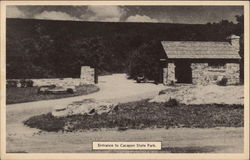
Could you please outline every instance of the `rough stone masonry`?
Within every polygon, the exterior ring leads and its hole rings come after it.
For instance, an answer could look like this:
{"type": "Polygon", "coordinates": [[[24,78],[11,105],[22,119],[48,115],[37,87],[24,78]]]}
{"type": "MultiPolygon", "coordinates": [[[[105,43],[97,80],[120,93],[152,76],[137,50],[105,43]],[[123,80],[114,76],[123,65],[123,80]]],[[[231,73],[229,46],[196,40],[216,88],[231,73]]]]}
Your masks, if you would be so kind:
{"type": "Polygon", "coordinates": [[[220,42],[191,41],[162,41],[162,45],[166,54],[166,58],[163,62],[165,67],[167,68],[163,68],[163,84],[172,84],[176,82],[185,83],[189,83],[202,85],[215,84],[222,80],[223,78],[227,78],[227,84],[238,84],[240,81],[240,68],[239,61],[241,58],[239,55],[239,36],[232,35],[227,39],[230,41],[220,42]]]}
{"type": "Polygon", "coordinates": [[[87,84],[95,84],[95,69],[90,67],[91,66],[82,66],[81,69],[80,78],[54,78],[36,79],[31,79],[35,83],[32,85],[37,86],[51,85],[64,86],[77,86],[87,84]]]}
{"type": "Polygon", "coordinates": [[[212,84],[216,84],[217,82],[222,80],[222,78],[227,78],[227,84],[237,84],[240,82],[239,75],[240,70],[239,65],[238,63],[228,63],[225,65],[216,67],[212,67],[207,64],[209,63],[193,63],[191,64],[192,72],[192,76],[193,84],[199,84],[203,85],[212,84]]]}

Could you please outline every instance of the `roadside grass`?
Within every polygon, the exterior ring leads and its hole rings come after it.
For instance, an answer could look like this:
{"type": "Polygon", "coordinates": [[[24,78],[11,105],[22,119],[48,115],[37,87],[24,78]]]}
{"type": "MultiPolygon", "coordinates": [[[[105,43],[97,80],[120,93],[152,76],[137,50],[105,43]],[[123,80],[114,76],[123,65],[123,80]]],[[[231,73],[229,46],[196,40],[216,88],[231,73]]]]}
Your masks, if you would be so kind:
{"type": "Polygon", "coordinates": [[[52,99],[56,99],[75,96],[84,95],[92,93],[99,91],[99,89],[97,86],[93,85],[83,85],[81,86],[77,86],[76,88],[76,92],[72,94],[68,93],[62,94],[37,94],[38,88],[38,87],[17,88],[15,87],[6,88],[6,104],[13,104],[18,103],[35,101],[52,99]]]}
{"type": "Polygon", "coordinates": [[[141,101],[119,104],[109,113],[104,113],[100,115],[97,114],[93,115],[76,115],[65,117],[61,117],[59,118],[55,117],[50,113],[34,116],[25,121],[24,124],[32,128],[37,128],[46,131],[69,131],[69,132],[81,130],[98,130],[102,128],[115,128],[121,131],[129,129],[159,128],[178,128],[182,127],[189,128],[201,128],[224,127],[243,127],[244,121],[244,105],[212,104],[187,105],[177,103],[173,100],[165,103],[149,103],[148,100],[141,100],[141,101]]]}

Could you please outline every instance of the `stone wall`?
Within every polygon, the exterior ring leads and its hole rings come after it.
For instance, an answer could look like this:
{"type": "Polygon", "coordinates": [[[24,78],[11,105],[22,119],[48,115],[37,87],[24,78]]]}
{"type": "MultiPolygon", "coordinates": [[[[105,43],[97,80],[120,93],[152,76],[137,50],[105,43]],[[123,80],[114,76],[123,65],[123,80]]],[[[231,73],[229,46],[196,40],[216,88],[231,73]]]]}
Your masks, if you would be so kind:
{"type": "MultiPolygon", "coordinates": [[[[34,83],[33,82],[33,86],[40,86],[49,85],[66,86],[77,86],[87,84],[95,84],[95,72],[94,68],[92,68],[88,66],[83,66],[82,65],[81,70],[80,78],[53,78],[35,79],[31,79],[34,83]]],[[[18,79],[11,79],[14,80],[18,81],[18,79]]]]}
{"type": "Polygon", "coordinates": [[[205,71],[206,71],[206,74],[208,81],[209,84],[216,84],[224,78],[222,77],[226,77],[226,67],[224,66],[214,67],[208,66],[205,71]]]}
{"type": "Polygon", "coordinates": [[[227,63],[226,66],[226,76],[228,79],[228,84],[238,84],[240,81],[240,65],[237,63],[227,63]]]}
{"type": "MultiPolygon", "coordinates": [[[[213,66],[209,66],[208,63],[191,63],[192,75],[192,83],[195,84],[201,85],[216,84],[224,78],[227,78],[227,84],[229,85],[234,84],[238,84],[240,81],[240,68],[238,63],[226,63],[225,65],[213,66]]],[[[168,63],[167,68],[163,68],[163,84],[170,84],[174,82],[176,82],[175,75],[175,64],[173,63],[168,63]]]]}
{"type": "Polygon", "coordinates": [[[59,78],[61,79],[57,78],[48,78],[46,79],[30,79],[34,82],[33,86],[39,86],[50,85],[65,86],[76,86],[80,85],[81,80],[79,79],[81,78],[59,78]]]}
{"type": "Polygon", "coordinates": [[[217,84],[217,82],[222,80],[223,77],[227,78],[228,80],[227,84],[238,84],[239,82],[239,64],[235,63],[227,63],[227,64],[223,66],[219,66],[213,67],[215,66],[209,66],[208,63],[193,63],[191,64],[192,72],[192,80],[193,84],[207,85],[208,84],[217,84]]]}
{"type": "Polygon", "coordinates": [[[208,63],[191,63],[192,75],[192,83],[195,84],[199,84],[206,85],[208,83],[208,79],[207,78],[206,73],[205,71],[208,66],[208,63]]]}

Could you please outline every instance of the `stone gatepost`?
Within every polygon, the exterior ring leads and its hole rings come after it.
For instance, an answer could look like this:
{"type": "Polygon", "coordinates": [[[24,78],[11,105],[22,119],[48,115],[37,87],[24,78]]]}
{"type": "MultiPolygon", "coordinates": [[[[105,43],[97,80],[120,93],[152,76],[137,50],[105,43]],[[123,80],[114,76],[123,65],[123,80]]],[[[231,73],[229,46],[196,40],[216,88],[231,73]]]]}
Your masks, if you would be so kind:
{"type": "Polygon", "coordinates": [[[226,78],[228,79],[227,84],[238,84],[240,81],[240,67],[238,63],[227,63],[226,66],[226,78]]]}
{"type": "Polygon", "coordinates": [[[167,85],[168,73],[168,68],[163,68],[163,84],[166,85],[167,85]]]}
{"type": "Polygon", "coordinates": [[[175,75],[175,64],[173,63],[168,63],[167,78],[167,84],[172,84],[176,82],[175,75]]]}
{"type": "Polygon", "coordinates": [[[95,84],[95,72],[94,68],[92,68],[89,66],[82,66],[81,69],[80,79],[80,83],[81,85],[86,84],[95,84]]]}

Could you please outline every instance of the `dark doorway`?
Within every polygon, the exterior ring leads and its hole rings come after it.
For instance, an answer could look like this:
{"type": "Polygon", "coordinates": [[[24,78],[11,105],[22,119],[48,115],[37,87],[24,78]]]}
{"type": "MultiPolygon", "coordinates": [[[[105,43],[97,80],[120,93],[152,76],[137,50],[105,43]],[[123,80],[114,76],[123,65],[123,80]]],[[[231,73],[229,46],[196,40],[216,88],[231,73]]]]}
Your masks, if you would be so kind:
{"type": "Polygon", "coordinates": [[[177,80],[177,83],[192,83],[192,76],[191,63],[185,62],[183,61],[179,61],[181,62],[176,62],[175,65],[176,66],[175,69],[175,76],[177,80]]]}

